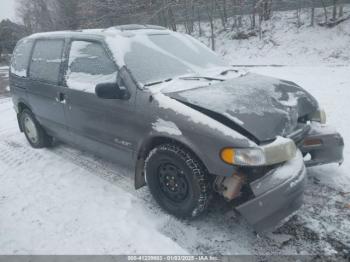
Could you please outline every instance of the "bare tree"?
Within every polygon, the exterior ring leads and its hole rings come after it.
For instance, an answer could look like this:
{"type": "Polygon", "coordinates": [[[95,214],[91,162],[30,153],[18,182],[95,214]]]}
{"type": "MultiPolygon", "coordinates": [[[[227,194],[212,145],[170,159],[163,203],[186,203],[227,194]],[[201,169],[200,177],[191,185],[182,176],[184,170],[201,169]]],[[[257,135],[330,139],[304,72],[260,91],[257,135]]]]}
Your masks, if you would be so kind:
{"type": "Polygon", "coordinates": [[[326,4],[324,0],[321,0],[322,6],[324,11],[325,21],[324,23],[327,24],[328,22],[328,15],[327,8],[326,4]]]}
{"type": "Polygon", "coordinates": [[[214,52],[215,50],[215,38],[214,21],[214,16],[215,4],[215,0],[207,0],[206,7],[206,11],[208,20],[210,24],[211,36],[210,35],[211,43],[211,47],[214,52]]]}
{"type": "Polygon", "coordinates": [[[333,8],[332,15],[332,19],[334,22],[337,18],[337,3],[338,1],[337,0],[333,0],[333,8]]]}
{"type": "Polygon", "coordinates": [[[18,0],[17,5],[17,13],[26,27],[29,32],[37,32],[54,30],[56,29],[54,21],[52,15],[51,10],[53,7],[53,0],[44,1],[46,0],[18,0]]]}
{"type": "Polygon", "coordinates": [[[340,4],[339,5],[339,17],[343,17],[343,3],[342,3],[340,4]]]}
{"type": "Polygon", "coordinates": [[[310,25],[310,26],[314,26],[315,14],[315,0],[311,0],[311,13],[310,18],[311,16],[310,25]]]}

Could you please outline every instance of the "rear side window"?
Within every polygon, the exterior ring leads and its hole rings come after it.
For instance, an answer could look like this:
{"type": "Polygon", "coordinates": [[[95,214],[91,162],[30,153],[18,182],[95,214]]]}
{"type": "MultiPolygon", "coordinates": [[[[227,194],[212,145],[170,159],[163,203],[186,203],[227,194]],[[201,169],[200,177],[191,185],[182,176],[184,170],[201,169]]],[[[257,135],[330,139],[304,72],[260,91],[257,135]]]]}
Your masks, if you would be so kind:
{"type": "Polygon", "coordinates": [[[11,73],[17,76],[22,77],[26,77],[27,75],[27,70],[30,57],[31,49],[32,49],[33,41],[31,41],[26,39],[21,41],[20,41],[17,45],[13,53],[11,64],[11,73]]]}
{"type": "Polygon", "coordinates": [[[35,44],[31,61],[29,74],[31,78],[48,82],[57,83],[59,79],[59,74],[62,60],[62,56],[64,45],[64,40],[38,40],[35,44]]]}
{"type": "Polygon", "coordinates": [[[100,83],[111,83],[116,82],[117,74],[117,69],[113,61],[107,54],[101,43],[85,41],[73,41],[71,47],[69,56],[68,69],[66,76],[66,81],[69,88],[94,94],[96,85],[100,83]]]}

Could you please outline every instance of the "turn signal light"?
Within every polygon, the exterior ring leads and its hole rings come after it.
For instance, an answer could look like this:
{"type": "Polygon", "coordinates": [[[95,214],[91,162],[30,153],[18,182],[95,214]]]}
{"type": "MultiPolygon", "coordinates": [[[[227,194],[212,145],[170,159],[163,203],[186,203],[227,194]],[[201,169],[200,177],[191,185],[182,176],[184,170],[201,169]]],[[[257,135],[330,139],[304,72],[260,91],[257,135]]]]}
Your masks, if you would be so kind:
{"type": "Polygon", "coordinates": [[[320,139],[308,139],[304,141],[304,146],[308,147],[309,146],[318,146],[323,144],[322,140],[320,139]]]}

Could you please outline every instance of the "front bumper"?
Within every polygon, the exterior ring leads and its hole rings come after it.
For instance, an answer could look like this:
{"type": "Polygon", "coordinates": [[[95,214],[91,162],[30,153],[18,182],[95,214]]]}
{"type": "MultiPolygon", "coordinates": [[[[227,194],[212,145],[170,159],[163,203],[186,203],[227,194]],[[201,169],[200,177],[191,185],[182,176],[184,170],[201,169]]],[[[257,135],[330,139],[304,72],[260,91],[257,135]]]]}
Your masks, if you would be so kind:
{"type": "Polygon", "coordinates": [[[305,164],[307,167],[326,164],[331,163],[336,163],[341,164],[343,161],[343,157],[344,141],[341,135],[334,129],[327,125],[323,125],[318,123],[312,123],[310,132],[304,139],[303,143],[300,147],[300,149],[305,156],[309,154],[310,159],[306,160],[305,164]]]}
{"type": "Polygon", "coordinates": [[[298,150],[297,156],[293,160],[289,161],[282,166],[271,171],[262,178],[251,183],[250,186],[254,194],[255,198],[237,207],[236,208],[249,223],[259,232],[265,231],[276,226],[280,221],[299,209],[303,202],[303,195],[305,183],[306,171],[302,155],[298,150]]]}

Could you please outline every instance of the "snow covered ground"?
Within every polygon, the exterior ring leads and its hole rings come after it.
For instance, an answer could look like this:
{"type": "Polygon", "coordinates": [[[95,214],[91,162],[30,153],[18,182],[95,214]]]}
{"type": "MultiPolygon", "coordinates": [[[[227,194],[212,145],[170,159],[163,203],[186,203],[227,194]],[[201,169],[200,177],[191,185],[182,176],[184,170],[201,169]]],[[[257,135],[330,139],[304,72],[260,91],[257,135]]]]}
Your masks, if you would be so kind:
{"type": "MultiPolygon", "coordinates": [[[[263,35],[261,41],[258,36],[251,37],[247,40],[239,40],[233,39],[237,33],[241,31],[246,32],[250,32],[250,21],[248,16],[243,17],[243,27],[238,31],[223,30],[220,20],[215,21],[216,49],[215,51],[223,56],[229,63],[239,65],[290,65],[311,66],[323,64],[326,65],[349,65],[350,61],[350,19],[333,28],[326,28],[318,26],[316,22],[314,27],[310,26],[310,9],[303,9],[301,12],[301,27],[296,26],[296,11],[275,12],[270,20],[263,23],[262,27],[263,35]]],[[[199,37],[197,26],[194,35],[210,47],[210,25],[207,23],[202,23],[202,29],[203,33],[202,37],[199,37]]],[[[324,20],[322,7],[316,10],[316,21],[322,22],[324,20]]],[[[350,16],[350,4],[344,5],[344,17],[350,16]]]]}
{"type": "MultiPolygon", "coordinates": [[[[8,84],[6,67],[0,68],[0,254],[195,254],[256,254],[260,255],[281,254],[350,254],[350,150],[348,146],[350,139],[350,48],[350,20],[332,29],[312,28],[305,25],[298,29],[289,22],[295,18],[291,11],[273,15],[275,23],[263,25],[271,29],[261,41],[256,37],[249,40],[230,40],[230,32],[220,32],[217,41],[217,51],[231,64],[269,65],[274,64],[289,65],[284,67],[251,67],[251,71],[293,81],[304,87],[317,98],[328,114],[328,122],[337,128],[344,137],[346,146],[344,152],[345,162],[341,167],[330,165],[308,169],[308,177],[304,206],[288,221],[272,233],[257,236],[249,225],[226,203],[220,199],[215,199],[208,213],[195,220],[179,220],[164,213],[153,200],[146,187],[139,191],[133,189],[132,173],[108,162],[64,144],[60,144],[51,149],[33,150],[18,129],[14,110],[5,90],[8,84]]],[[[201,37],[203,42],[208,41],[207,37],[201,37]]]]}
{"type": "MultiPolygon", "coordinates": [[[[306,190],[304,207],[276,232],[257,237],[251,228],[228,204],[216,199],[207,214],[195,220],[179,220],[168,215],[159,209],[146,188],[138,192],[134,191],[130,172],[93,156],[62,144],[52,149],[36,150],[30,148],[23,135],[18,132],[15,114],[9,98],[2,98],[0,104],[0,254],[187,254],[326,254],[350,252],[350,193],[349,164],[350,150],[346,147],[344,165],[340,167],[333,165],[308,169],[308,185],[306,190]]],[[[330,124],[335,125],[344,136],[346,145],[350,138],[349,126],[350,114],[348,103],[350,92],[349,67],[325,67],[285,67],[281,68],[269,67],[252,69],[256,72],[292,80],[302,85],[317,97],[328,113],[330,124]]]]}
{"type": "MultiPolygon", "coordinates": [[[[125,178],[117,182],[118,186],[108,182],[95,175],[93,169],[88,171],[83,163],[78,164],[68,159],[69,149],[63,146],[53,150],[42,150],[38,151],[31,149],[17,130],[14,112],[9,99],[1,99],[0,104],[1,125],[0,132],[0,182],[0,254],[101,254],[112,253],[116,254],[131,253],[151,254],[158,253],[168,254],[173,253],[186,254],[186,251],[168,237],[157,230],[158,225],[164,223],[165,218],[158,216],[144,208],[143,202],[129,192],[132,182],[125,178]]],[[[80,152],[74,151],[69,157],[79,157],[80,152]]],[[[92,157],[89,161],[94,161],[92,157]]]]}

